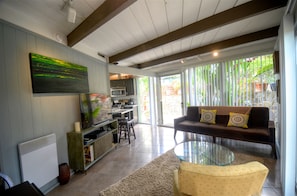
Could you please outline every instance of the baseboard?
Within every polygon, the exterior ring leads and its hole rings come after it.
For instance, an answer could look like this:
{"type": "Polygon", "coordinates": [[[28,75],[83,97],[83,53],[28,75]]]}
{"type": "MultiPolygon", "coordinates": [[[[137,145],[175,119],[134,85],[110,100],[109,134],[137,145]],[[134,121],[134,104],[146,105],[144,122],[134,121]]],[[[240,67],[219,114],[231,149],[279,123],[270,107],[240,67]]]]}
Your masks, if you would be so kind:
{"type": "MultiPolygon", "coordinates": [[[[59,186],[60,184],[58,180],[58,177],[48,183],[39,189],[45,194],[46,195],[53,190],[59,186]]],[[[72,170],[70,172],[70,179],[71,177],[72,176],[76,173],[72,170]]]]}

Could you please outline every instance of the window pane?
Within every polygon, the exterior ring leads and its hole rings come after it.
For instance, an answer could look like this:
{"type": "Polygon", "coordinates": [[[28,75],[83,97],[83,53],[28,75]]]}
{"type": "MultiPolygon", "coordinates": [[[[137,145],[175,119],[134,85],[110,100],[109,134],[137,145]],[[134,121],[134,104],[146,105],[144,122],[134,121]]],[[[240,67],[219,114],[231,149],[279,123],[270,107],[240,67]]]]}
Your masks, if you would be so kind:
{"type": "Polygon", "coordinates": [[[271,107],[276,101],[276,94],[274,86],[275,82],[273,71],[273,58],[271,53],[269,55],[231,60],[215,64],[201,66],[195,67],[196,83],[194,92],[196,96],[197,105],[219,105],[242,106],[262,106],[271,107]]]}
{"type": "Polygon", "coordinates": [[[139,122],[142,123],[150,123],[150,108],[149,83],[149,77],[142,77],[137,79],[137,92],[139,92],[138,95],[138,112],[139,122]]]}

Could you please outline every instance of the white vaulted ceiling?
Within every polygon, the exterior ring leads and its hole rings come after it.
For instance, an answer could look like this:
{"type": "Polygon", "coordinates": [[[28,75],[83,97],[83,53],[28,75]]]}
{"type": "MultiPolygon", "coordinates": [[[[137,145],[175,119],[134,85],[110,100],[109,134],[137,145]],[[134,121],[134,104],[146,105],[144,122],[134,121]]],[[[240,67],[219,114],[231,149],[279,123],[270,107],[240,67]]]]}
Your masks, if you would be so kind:
{"type": "MultiPolygon", "coordinates": [[[[75,42],[70,46],[92,56],[115,63],[119,66],[127,66],[159,72],[165,72],[185,66],[178,62],[182,59],[186,62],[204,61],[212,58],[210,54],[217,47],[222,56],[250,52],[247,48],[254,46],[253,50],[272,51],[276,38],[275,32],[285,11],[286,0],[278,0],[159,0],[72,0],[72,6],[77,12],[76,22],[74,24],[67,21],[67,10],[63,8],[66,0],[0,0],[0,18],[8,21],[59,42],[66,44],[71,42],[69,35],[75,37],[75,42]],[[100,24],[90,33],[83,35],[82,39],[76,39],[78,34],[71,33],[98,8],[100,12],[96,17],[104,17],[100,24]],[[235,8],[240,6],[247,6],[252,12],[239,19],[235,18],[242,13],[237,13],[235,8]],[[106,4],[111,7],[123,2],[126,4],[111,15],[107,15],[109,6],[99,9],[106,4]],[[184,34],[183,28],[195,23],[199,24],[189,30],[194,33],[184,34]],[[233,16],[225,15],[212,20],[216,15],[221,14],[230,10],[233,16]],[[264,7],[269,4],[268,8],[255,12],[257,5],[264,7]],[[268,30],[264,33],[256,34],[252,39],[250,34],[262,31],[268,30]],[[237,37],[248,35],[248,38],[241,39],[237,37]],[[229,17],[233,18],[228,22],[223,20],[229,17]],[[234,37],[239,39],[231,41],[234,37]],[[272,3],[276,6],[269,7],[272,3]],[[246,39],[249,41],[241,41],[246,39]],[[98,56],[99,54],[105,57],[98,56]]],[[[87,32],[88,28],[83,28],[83,33],[87,32]]],[[[90,21],[86,23],[91,25],[90,21]]]]}

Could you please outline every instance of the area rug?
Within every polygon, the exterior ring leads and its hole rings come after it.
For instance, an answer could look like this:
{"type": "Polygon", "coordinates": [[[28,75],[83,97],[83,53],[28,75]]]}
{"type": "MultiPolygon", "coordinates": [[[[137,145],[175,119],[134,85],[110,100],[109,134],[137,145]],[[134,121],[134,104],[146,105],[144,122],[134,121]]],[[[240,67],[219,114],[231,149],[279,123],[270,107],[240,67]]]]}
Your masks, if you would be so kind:
{"type": "MultiPolygon", "coordinates": [[[[169,151],[155,159],[143,167],[137,170],[128,176],[122,179],[116,183],[108,187],[100,192],[99,196],[173,196],[173,171],[179,167],[180,161],[175,155],[173,150],[169,150],[169,151]]],[[[255,161],[264,162],[263,158],[250,155],[246,155],[241,153],[235,153],[235,159],[233,164],[240,164],[245,163],[251,161],[255,161]]]]}

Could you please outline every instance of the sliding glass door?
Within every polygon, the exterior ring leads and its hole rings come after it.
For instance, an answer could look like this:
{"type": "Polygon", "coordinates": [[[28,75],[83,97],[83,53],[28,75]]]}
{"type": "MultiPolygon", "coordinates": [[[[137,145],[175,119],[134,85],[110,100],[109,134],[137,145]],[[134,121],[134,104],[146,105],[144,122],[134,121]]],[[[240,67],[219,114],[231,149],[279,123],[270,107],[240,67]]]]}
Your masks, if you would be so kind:
{"type": "Polygon", "coordinates": [[[173,126],[174,117],[175,118],[182,116],[182,97],[181,78],[181,74],[176,74],[174,75],[164,76],[160,78],[161,88],[161,125],[168,126],[173,126]]]}

